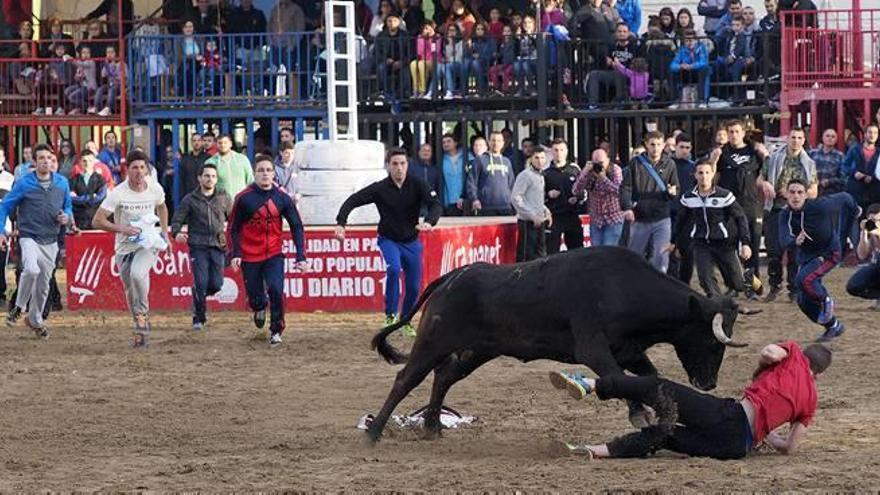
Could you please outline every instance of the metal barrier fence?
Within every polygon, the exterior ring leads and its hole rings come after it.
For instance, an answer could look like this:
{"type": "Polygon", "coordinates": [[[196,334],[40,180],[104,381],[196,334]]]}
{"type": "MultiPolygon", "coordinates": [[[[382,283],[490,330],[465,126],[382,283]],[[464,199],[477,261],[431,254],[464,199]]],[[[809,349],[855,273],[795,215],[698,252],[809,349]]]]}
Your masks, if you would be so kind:
{"type": "Polygon", "coordinates": [[[783,82],[786,88],[843,88],[876,87],[880,78],[880,9],[867,9],[859,11],[839,10],[827,10],[807,12],[784,12],[782,18],[783,82]]]}
{"type": "Polygon", "coordinates": [[[286,106],[322,103],[325,94],[323,36],[316,33],[265,34],[184,35],[163,35],[133,36],[128,39],[128,52],[131,68],[129,83],[130,100],[133,106],[140,109],[195,105],[205,108],[213,108],[252,105],[256,104],[286,106]]]}

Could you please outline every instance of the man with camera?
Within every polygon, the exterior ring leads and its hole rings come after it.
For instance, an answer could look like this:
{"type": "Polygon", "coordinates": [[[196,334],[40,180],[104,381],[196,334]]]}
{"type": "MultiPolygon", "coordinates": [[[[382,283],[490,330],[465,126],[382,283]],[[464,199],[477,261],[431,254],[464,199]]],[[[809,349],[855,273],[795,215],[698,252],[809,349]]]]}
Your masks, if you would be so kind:
{"type": "Polygon", "coordinates": [[[856,297],[875,300],[872,309],[880,311],[880,203],[874,203],[867,207],[867,218],[861,221],[857,254],[860,260],[867,260],[869,264],[858,269],[848,281],[846,289],[849,294],[856,297]]]}
{"type": "Polygon", "coordinates": [[[581,197],[586,191],[590,221],[590,236],[591,246],[617,246],[623,230],[624,217],[620,207],[619,192],[623,178],[621,167],[611,162],[607,153],[604,149],[598,148],[592,152],[592,160],[585,165],[573,187],[573,197],[581,197]]]}

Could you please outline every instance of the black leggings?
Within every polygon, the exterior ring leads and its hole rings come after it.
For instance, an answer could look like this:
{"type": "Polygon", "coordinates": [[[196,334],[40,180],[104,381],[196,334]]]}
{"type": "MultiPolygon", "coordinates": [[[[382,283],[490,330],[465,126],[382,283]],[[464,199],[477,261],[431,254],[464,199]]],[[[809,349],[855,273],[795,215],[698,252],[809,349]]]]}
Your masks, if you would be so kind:
{"type": "Polygon", "coordinates": [[[746,456],[751,447],[751,431],[745,411],[735,399],[722,399],[655,376],[633,377],[622,375],[615,375],[598,379],[596,385],[596,393],[601,400],[622,399],[640,402],[651,406],[658,414],[659,422],[640,431],[619,437],[608,443],[609,454],[613,457],[643,457],[663,448],[692,456],[710,457],[718,459],[737,459],[746,456]]]}

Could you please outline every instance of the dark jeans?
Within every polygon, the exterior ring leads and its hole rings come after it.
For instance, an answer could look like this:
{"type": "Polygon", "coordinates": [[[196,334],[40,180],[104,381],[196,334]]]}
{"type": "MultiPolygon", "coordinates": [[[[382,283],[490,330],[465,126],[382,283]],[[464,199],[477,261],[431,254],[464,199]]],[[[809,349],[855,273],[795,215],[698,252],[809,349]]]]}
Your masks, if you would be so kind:
{"type": "Polygon", "coordinates": [[[0,300],[5,301],[7,296],[6,294],[7,290],[6,271],[8,251],[6,250],[0,250],[0,275],[3,275],[0,278],[0,300]]]}
{"type": "Polygon", "coordinates": [[[680,98],[683,86],[692,84],[697,86],[697,94],[698,102],[703,103],[707,102],[709,95],[709,66],[698,70],[681,70],[676,72],[672,72],[672,78],[676,93],[676,99],[680,98]]]}
{"type": "Polygon", "coordinates": [[[563,235],[564,237],[567,250],[571,250],[584,247],[584,241],[583,230],[579,216],[575,213],[561,213],[557,215],[554,215],[552,224],[546,235],[546,248],[547,254],[559,253],[563,235]]]}
{"type": "Polygon", "coordinates": [[[533,221],[517,220],[518,235],[517,239],[516,262],[530,261],[547,255],[546,240],[544,233],[544,224],[536,228],[533,221]]]}
{"type": "Polygon", "coordinates": [[[193,289],[192,293],[193,303],[193,323],[206,323],[206,298],[215,294],[221,290],[224,280],[223,273],[225,262],[225,254],[223,250],[211,247],[189,246],[189,250],[193,276],[193,289]]]}
{"type": "Polygon", "coordinates": [[[724,243],[695,241],[692,244],[694,264],[697,270],[700,285],[708,297],[721,297],[722,293],[715,277],[715,267],[718,267],[724,281],[728,287],[740,292],[745,292],[742,271],[735,246],[724,243]]]}
{"type": "Polygon", "coordinates": [[[382,93],[386,96],[397,98],[401,98],[403,93],[409,86],[409,67],[407,63],[401,62],[400,68],[395,68],[393,65],[383,62],[377,65],[377,73],[379,88],[382,93]]]}
{"type": "MultiPolygon", "coordinates": [[[[767,251],[768,265],[767,269],[769,281],[771,288],[777,288],[781,286],[783,279],[783,265],[782,263],[785,252],[780,245],[778,221],[781,210],[776,208],[768,212],[765,211],[764,218],[765,243],[767,251]]],[[[795,259],[794,252],[788,253],[786,268],[787,273],[786,276],[787,287],[790,292],[797,292],[795,278],[798,268],[795,259]]]]}
{"type": "Polygon", "coordinates": [[[588,82],[588,100],[589,104],[596,104],[600,102],[600,86],[609,87],[614,87],[614,92],[613,101],[620,101],[626,98],[628,91],[628,79],[622,74],[613,70],[596,70],[589,73],[588,82]]]}
{"type": "Polygon", "coordinates": [[[762,232],[757,218],[746,214],[748,225],[750,232],[750,242],[749,246],[753,255],[750,259],[743,262],[743,267],[752,272],[755,276],[760,278],[760,257],[759,253],[760,249],[760,244],[762,232]]]}
{"type": "Polygon", "coordinates": [[[278,255],[260,262],[242,262],[241,266],[248,299],[251,310],[256,311],[264,310],[269,305],[271,317],[270,329],[273,334],[281,334],[285,328],[283,291],[284,277],[284,255],[278,255]]]}
{"type": "Polygon", "coordinates": [[[870,299],[876,299],[880,298],[880,264],[875,263],[858,269],[851,277],[847,284],[846,289],[849,294],[855,297],[870,299]]]}
{"type": "Polygon", "coordinates": [[[660,423],[616,439],[608,443],[609,452],[614,457],[642,457],[663,448],[693,456],[710,457],[718,459],[738,459],[746,456],[751,449],[752,435],[746,414],[740,403],[733,399],[722,399],[655,376],[634,377],[622,375],[614,375],[597,379],[596,392],[600,400],[619,399],[640,402],[650,406],[659,412],[672,408],[672,415],[678,417],[671,423],[664,424],[664,414],[660,414],[660,423]]]}

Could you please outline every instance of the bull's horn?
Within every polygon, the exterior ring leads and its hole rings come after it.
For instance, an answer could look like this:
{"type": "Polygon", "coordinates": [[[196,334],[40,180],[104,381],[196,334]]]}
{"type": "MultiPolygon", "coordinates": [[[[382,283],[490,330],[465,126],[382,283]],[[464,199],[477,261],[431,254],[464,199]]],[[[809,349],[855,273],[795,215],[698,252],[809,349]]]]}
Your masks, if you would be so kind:
{"type": "Polygon", "coordinates": [[[723,327],[723,315],[719,313],[716,313],[712,321],[713,334],[718,341],[726,346],[737,347],[745,347],[747,344],[736,342],[725,334],[723,327]]]}

